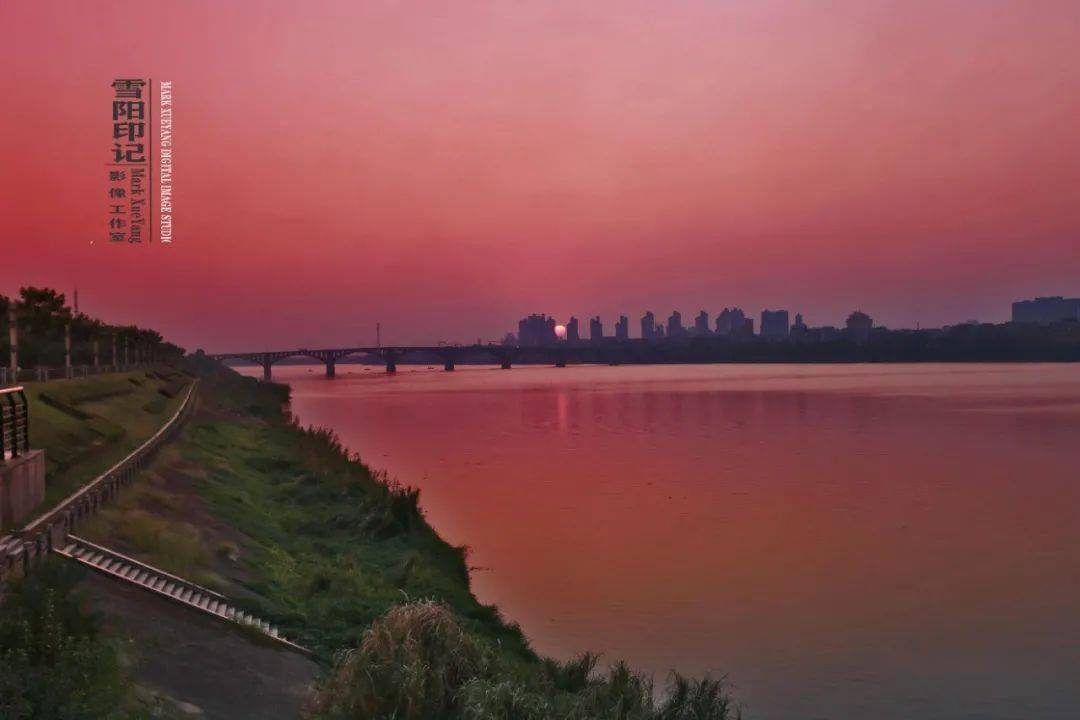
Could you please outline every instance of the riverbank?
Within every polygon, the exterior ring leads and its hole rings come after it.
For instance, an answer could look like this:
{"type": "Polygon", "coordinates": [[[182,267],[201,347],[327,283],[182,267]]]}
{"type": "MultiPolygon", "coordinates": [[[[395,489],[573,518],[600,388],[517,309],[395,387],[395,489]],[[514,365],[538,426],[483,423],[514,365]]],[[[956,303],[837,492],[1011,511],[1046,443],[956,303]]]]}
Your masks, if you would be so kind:
{"type": "Polygon", "coordinates": [[[501,622],[495,609],[478,604],[469,591],[464,549],[447,546],[422,518],[416,493],[394,485],[348,456],[330,432],[298,429],[283,410],[289,394],[286,386],[261,384],[228,371],[206,368],[195,413],[177,437],[133,487],[80,530],[85,536],[243,599],[254,613],[272,620],[286,633],[328,660],[336,649],[356,643],[364,627],[403,598],[438,597],[515,656],[532,659],[520,631],[501,622]]]}
{"type": "MultiPolygon", "coordinates": [[[[289,388],[245,378],[214,363],[198,367],[201,381],[198,403],[184,428],[131,487],[79,531],[90,539],[216,589],[314,651],[325,672],[311,717],[352,717],[358,706],[370,717],[499,717],[498,708],[515,708],[514,717],[606,717],[615,705],[637,708],[629,717],[650,718],[655,710],[651,683],[618,665],[609,675],[592,675],[597,658],[589,655],[568,664],[542,659],[531,650],[519,627],[502,619],[497,608],[480,603],[471,592],[466,549],[446,544],[424,518],[416,491],[400,487],[347,454],[331,431],[299,428],[284,410],[289,388]],[[422,670],[424,681],[412,687],[405,680],[422,670]],[[337,653],[357,647],[350,659],[337,653]],[[372,668],[384,670],[374,684],[372,668]]],[[[717,683],[683,682],[679,702],[709,702],[717,712],[727,713],[727,701],[717,683]]],[[[181,695],[195,688],[163,685],[160,673],[153,684],[160,690],[199,707],[201,698],[181,695]]]]}

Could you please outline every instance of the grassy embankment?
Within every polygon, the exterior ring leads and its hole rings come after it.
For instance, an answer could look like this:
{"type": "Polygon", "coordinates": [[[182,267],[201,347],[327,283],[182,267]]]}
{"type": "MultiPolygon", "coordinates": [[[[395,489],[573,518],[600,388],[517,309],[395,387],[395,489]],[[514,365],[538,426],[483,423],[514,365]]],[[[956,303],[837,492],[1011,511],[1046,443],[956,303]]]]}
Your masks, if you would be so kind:
{"type": "Polygon", "coordinates": [[[24,384],[30,404],[30,435],[32,447],[46,450],[46,498],[38,513],[50,508],[125,456],[157,431],[177,409],[191,380],[189,376],[166,367],[151,370],[101,375],[77,379],[24,384]]]}
{"type": "Polygon", "coordinates": [[[652,682],[619,665],[598,676],[595,655],[564,663],[537,658],[516,626],[503,621],[495,607],[480,604],[470,591],[465,549],[447,545],[423,519],[416,491],[399,487],[346,453],[331,432],[299,428],[284,411],[288,387],[261,383],[215,365],[204,366],[199,404],[176,441],[166,448],[135,484],[80,531],[90,538],[221,590],[315,651],[327,665],[338,653],[311,705],[313,718],[642,718],[721,720],[734,711],[719,681],[675,679],[663,703],[654,702],[652,682]]]}
{"type": "Polygon", "coordinates": [[[196,409],[175,441],[163,449],[135,484],[80,529],[82,535],[235,596],[252,611],[271,620],[288,635],[329,659],[337,649],[356,645],[371,622],[396,604],[409,599],[436,598],[447,603],[472,628],[499,644],[509,656],[535,661],[519,629],[503,623],[494,607],[482,605],[471,594],[464,549],[449,546],[424,520],[418,506],[418,492],[396,486],[345,453],[331,432],[297,428],[282,409],[289,395],[287,386],[262,384],[225,369],[204,376],[196,409]]]}
{"type": "MultiPolygon", "coordinates": [[[[0,612],[0,716],[11,720],[45,718],[118,718],[175,717],[170,701],[128,682],[130,661],[122,636],[109,631],[75,587],[84,573],[78,568],[54,559],[36,567],[29,576],[6,587],[0,612]]],[[[155,369],[25,385],[31,408],[31,447],[46,450],[47,497],[35,514],[44,512],[122,458],[158,430],[178,408],[191,376],[163,366],[155,369]]]]}

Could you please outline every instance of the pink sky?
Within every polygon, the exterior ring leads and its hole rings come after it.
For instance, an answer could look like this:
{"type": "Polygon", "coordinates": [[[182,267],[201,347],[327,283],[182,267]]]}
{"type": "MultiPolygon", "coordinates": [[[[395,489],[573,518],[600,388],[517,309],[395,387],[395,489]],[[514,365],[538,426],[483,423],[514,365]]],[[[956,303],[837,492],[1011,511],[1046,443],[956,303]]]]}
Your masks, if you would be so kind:
{"type": "Polygon", "coordinates": [[[0,3],[0,218],[0,293],[25,284],[79,287],[83,310],[110,320],[153,326],[186,346],[218,350],[367,343],[381,320],[386,342],[425,342],[499,337],[528,312],[633,319],[649,308],[663,317],[676,307],[686,316],[737,304],[756,316],[763,307],[802,311],[810,324],[838,324],[857,306],[891,327],[1006,319],[1011,300],[1038,294],[1080,295],[1080,3],[1072,2],[509,2],[259,2],[9,2],[0,3]],[[103,242],[112,78],[144,75],[174,82],[176,243],[170,247],[111,247],[103,242]]]}

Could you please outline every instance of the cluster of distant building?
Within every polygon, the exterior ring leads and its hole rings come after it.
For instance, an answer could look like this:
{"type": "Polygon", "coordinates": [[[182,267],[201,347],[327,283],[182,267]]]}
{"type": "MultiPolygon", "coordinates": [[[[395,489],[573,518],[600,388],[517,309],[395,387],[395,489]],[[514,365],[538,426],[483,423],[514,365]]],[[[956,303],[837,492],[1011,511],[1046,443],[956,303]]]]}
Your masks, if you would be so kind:
{"type": "MultiPolygon", "coordinates": [[[[658,322],[653,312],[646,312],[640,320],[640,338],[647,341],[704,336],[718,336],[740,339],[755,338],[755,323],[739,307],[725,308],[715,317],[715,323],[711,325],[709,313],[703,310],[695,317],[692,325],[684,325],[681,313],[675,310],[665,321],[658,322]]],[[[518,321],[518,335],[509,334],[504,342],[525,346],[543,346],[565,341],[566,343],[621,341],[630,340],[628,316],[620,316],[615,323],[613,336],[605,336],[603,322],[599,316],[590,318],[587,339],[582,336],[578,318],[572,316],[563,326],[546,314],[533,314],[518,321]]],[[[796,313],[792,325],[788,310],[764,310],[761,314],[760,331],[756,336],[765,339],[784,340],[827,341],[847,337],[860,341],[868,340],[873,324],[871,317],[860,311],[853,312],[848,318],[844,329],[828,326],[811,328],[806,325],[801,314],[796,313]]]]}
{"type": "MultiPolygon", "coordinates": [[[[788,309],[766,310],[761,311],[759,330],[755,333],[755,321],[739,307],[725,308],[711,322],[709,313],[703,310],[694,317],[692,324],[684,324],[682,314],[675,310],[664,322],[648,311],[640,319],[640,338],[647,341],[708,336],[738,339],[760,338],[770,340],[790,340],[810,342],[825,342],[846,338],[860,343],[868,340],[874,327],[871,317],[858,310],[849,315],[843,328],[829,326],[809,327],[797,312],[792,323],[788,309]]],[[[533,314],[519,321],[517,335],[508,334],[503,342],[524,346],[541,346],[564,342],[572,344],[630,340],[629,319],[624,314],[615,322],[613,335],[605,335],[603,322],[599,316],[589,318],[587,338],[582,332],[577,317],[572,317],[562,326],[554,318],[543,314],[533,314]]],[[[1012,304],[1012,323],[1048,325],[1071,321],[1080,321],[1080,298],[1053,296],[1017,301],[1012,304]]]]}
{"type": "Polygon", "coordinates": [[[1017,301],[1012,304],[1012,321],[1018,323],[1033,323],[1045,325],[1071,320],[1080,321],[1080,298],[1065,298],[1061,296],[1039,297],[1032,300],[1017,301]]]}

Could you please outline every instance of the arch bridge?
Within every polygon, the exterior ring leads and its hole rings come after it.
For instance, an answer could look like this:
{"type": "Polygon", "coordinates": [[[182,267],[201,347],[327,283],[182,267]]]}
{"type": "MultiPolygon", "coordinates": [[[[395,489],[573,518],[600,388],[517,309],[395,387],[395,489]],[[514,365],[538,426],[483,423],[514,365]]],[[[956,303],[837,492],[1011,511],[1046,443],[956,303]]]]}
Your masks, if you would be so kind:
{"type": "MultiPolygon", "coordinates": [[[[424,354],[440,357],[445,371],[453,371],[457,362],[464,357],[489,356],[504,369],[511,369],[512,363],[528,351],[534,351],[540,348],[523,348],[496,344],[476,345],[396,346],[309,349],[305,348],[293,350],[225,353],[208,355],[215,360],[245,360],[262,366],[264,379],[270,380],[272,365],[289,357],[308,357],[321,361],[325,366],[327,378],[335,377],[337,361],[350,356],[366,356],[378,358],[384,363],[386,371],[390,373],[396,372],[398,362],[408,354],[424,354]]],[[[551,347],[554,365],[562,366],[566,365],[565,354],[551,347]]]]}

